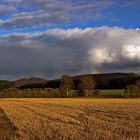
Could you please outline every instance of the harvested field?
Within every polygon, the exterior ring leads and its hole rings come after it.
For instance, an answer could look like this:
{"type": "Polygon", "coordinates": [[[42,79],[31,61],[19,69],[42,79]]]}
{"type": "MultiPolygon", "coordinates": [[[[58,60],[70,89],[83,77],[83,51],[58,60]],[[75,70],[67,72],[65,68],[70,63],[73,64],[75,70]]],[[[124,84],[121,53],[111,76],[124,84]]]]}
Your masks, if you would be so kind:
{"type": "MultiPolygon", "coordinates": [[[[0,122],[2,122],[3,117],[1,117],[1,114],[5,113],[6,119],[11,124],[7,123],[5,124],[9,127],[0,127],[1,132],[4,131],[7,135],[7,131],[13,130],[15,136],[6,139],[31,140],[140,140],[140,99],[86,99],[82,98],[68,99],[19,99],[15,98],[13,99],[0,99],[0,109],[3,112],[0,111],[0,122]],[[7,129],[6,132],[2,129],[7,129]]],[[[2,134],[0,132],[0,138],[2,138],[2,134]]]]}

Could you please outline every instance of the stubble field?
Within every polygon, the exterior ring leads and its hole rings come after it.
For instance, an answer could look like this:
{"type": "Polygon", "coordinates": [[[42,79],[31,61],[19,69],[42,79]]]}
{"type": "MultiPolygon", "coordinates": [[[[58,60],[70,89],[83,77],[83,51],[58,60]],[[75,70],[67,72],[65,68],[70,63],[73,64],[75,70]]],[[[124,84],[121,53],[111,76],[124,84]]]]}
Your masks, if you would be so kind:
{"type": "Polygon", "coordinates": [[[86,99],[82,98],[68,99],[20,99],[14,98],[16,99],[0,99],[0,140],[6,140],[10,139],[13,140],[140,140],[140,99],[86,99]]]}

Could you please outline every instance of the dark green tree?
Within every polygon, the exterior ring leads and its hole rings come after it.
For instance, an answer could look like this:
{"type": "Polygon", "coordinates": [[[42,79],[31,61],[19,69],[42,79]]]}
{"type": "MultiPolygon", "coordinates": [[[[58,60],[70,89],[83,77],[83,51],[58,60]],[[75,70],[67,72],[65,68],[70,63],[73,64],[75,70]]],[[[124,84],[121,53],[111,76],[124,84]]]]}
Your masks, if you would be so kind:
{"type": "Polygon", "coordinates": [[[74,83],[72,79],[69,75],[63,75],[61,78],[61,82],[60,85],[59,90],[61,93],[63,98],[64,97],[68,97],[69,95],[70,89],[71,91],[74,87],[74,83]]]}

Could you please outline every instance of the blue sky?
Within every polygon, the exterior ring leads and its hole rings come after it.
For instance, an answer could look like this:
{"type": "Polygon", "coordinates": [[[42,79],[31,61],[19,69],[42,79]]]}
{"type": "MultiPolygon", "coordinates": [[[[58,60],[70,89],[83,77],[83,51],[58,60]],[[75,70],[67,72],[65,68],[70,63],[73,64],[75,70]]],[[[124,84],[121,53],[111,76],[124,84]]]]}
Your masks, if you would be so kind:
{"type": "Polygon", "coordinates": [[[128,29],[131,28],[139,28],[140,24],[140,19],[139,15],[140,11],[140,0],[74,0],[76,1],[70,0],[32,0],[28,1],[20,0],[0,0],[0,35],[4,34],[24,32],[28,33],[35,32],[41,32],[45,31],[49,29],[58,28],[65,29],[78,27],[80,28],[93,27],[108,26],[112,27],[116,26],[128,29]]]}
{"type": "Polygon", "coordinates": [[[40,77],[48,79],[57,78],[64,74],[76,75],[86,73],[95,73],[118,72],[140,72],[140,5],[140,0],[0,0],[0,79],[11,79],[9,80],[28,77],[40,77]]]}

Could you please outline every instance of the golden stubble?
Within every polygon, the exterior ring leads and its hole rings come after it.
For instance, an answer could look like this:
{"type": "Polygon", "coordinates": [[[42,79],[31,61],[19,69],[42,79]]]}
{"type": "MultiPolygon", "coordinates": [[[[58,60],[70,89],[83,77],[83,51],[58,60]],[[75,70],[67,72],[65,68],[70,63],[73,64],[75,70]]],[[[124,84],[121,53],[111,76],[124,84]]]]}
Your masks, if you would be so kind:
{"type": "Polygon", "coordinates": [[[98,139],[105,140],[140,140],[140,99],[96,99],[86,98],[52,99],[20,99],[14,98],[16,99],[0,99],[0,106],[5,112],[8,117],[18,129],[19,137],[16,139],[23,140],[67,140],[67,139],[74,140],[100,140],[98,139]]]}

